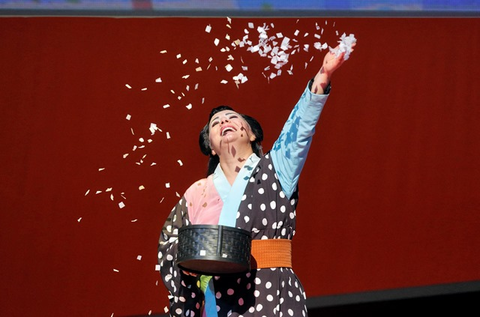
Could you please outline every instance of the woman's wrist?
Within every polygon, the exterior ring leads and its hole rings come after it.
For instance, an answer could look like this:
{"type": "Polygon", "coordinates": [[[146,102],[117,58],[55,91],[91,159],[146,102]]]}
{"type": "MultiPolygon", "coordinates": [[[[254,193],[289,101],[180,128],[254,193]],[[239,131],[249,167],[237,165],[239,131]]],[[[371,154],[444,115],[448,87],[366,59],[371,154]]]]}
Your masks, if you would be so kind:
{"type": "Polygon", "coordinates": [[[317,94],[323,94],[328,93],[327,89],[328,90],[330,82],[330,77],[327,73],[323,72],[323,67],[317,74],[314,79],[311,89],[311,92],[317,94]]]}

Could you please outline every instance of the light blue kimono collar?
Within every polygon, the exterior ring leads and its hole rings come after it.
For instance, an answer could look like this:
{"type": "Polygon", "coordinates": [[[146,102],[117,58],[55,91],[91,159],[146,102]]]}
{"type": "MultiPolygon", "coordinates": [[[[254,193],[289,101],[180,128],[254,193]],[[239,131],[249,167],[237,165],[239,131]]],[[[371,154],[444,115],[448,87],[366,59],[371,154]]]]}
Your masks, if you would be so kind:
{"type": "Polygon", "coordinates": [[[260,159],[254,152],[246,161],[244,165],[239,172],[233,184],[231,186],[219,164],[217,166],[214,172],[213,179],[213,183],[223,202],[223,206],[221,212],[218,224],[233,227],[235,227],[236,221],[236,215],[247,184],[254,169],[257,165],[260,159]]]}

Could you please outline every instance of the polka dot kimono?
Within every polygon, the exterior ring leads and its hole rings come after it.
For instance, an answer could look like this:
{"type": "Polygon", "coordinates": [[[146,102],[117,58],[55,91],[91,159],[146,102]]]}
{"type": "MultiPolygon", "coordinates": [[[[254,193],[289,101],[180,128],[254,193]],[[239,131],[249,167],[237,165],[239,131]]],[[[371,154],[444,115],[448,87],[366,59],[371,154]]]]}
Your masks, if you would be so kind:
{"type": "MultiPolygon", "coordinates": [[[[218,316],[307,316],[306,301],[305,293],[299,280],[291,268],[265,268],[252,270],[246,273],[220,276],[214,276],[213,280],[218,316]]],[[[292,239],[295,233],[295,224],[297,200],[298,196],[296,190],[289,200],[282,190],[273,165],[270,155],[266,154],[260,161],[253,172],[246,187],[237,212],[236,227],[250,231],[253,239],[292,239]]],[[[186,275],[174,265],[177,248],[177,232],[179,227],[191,224],[185,197],[183,197],[171,212],[162,230],[159,243],[159,261],[163,280],[170,293],[170,316],[202,316],[202,309],[204,298],[198,277],[186,275]]]]}

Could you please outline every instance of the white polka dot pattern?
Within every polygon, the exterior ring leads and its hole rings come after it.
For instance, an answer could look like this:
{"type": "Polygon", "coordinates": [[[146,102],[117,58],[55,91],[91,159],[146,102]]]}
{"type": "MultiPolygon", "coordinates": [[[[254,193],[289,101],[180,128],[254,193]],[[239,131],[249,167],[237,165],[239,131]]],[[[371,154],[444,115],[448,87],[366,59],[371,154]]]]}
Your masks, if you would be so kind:
{"type": "MultiPolygon", "coordinates": [[[[233,275],[217,276],[213,279],[218,316],[244,317],[273,316],[307,316],[306,303],[306,298],[302,285],[291,268],[272,268],[270,269],[256,269],[246,273],[233,275]]],[[[241,201],[237,215],[236,226],[252,232],[252,239],[292,239],[295,233],[295,222],[297,199],[296,191],[289,200],[282,190],[269,155],[268,154],[261,159],[248,183],[241,201]]],[[[198,279],[178,272],[178,268],[174,266],[174,256],[176,252],[176,229],[188,223],[188,217],[184,200],[181,200],[174,209],[161,234],[158,254],[161,271],[165,283],[171,294],[171,301],[170,314],[174,316],[201,316],[201,311],[204,295],[199,289],[198,279]]]]}

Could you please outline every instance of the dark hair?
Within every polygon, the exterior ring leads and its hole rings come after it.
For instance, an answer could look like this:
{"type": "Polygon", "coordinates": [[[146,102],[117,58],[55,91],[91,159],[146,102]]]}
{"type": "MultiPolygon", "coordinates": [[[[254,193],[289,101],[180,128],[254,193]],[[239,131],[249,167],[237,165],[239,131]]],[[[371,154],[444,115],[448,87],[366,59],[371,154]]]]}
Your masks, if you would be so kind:
{"type": "MultiPolygon", "coordinates": [[[[234,111],[234,109],[230,107],[225,105],[221,105],[211,110],[207,124],[203,128],[200,133],[199,138],[199,144],[201,152],[205,155],[209,156],[209,159],[207,172],[207,176],[214,172],[215,169],[219,162],[219,158],[217,155],[213,155],[210,145],[209,136],[209,124],[212,117],[217,113],[225,110],[229,110],[234,111]]],[[[263,155],[261,143],[263,140],[263,131],[259,122],[254,118],[244,114],[240,114],[243,118],[249,125],[252,131],[255,136],[255,140],[251,142],[252,149],[255,154],[259,156],[263,155]]]]}

